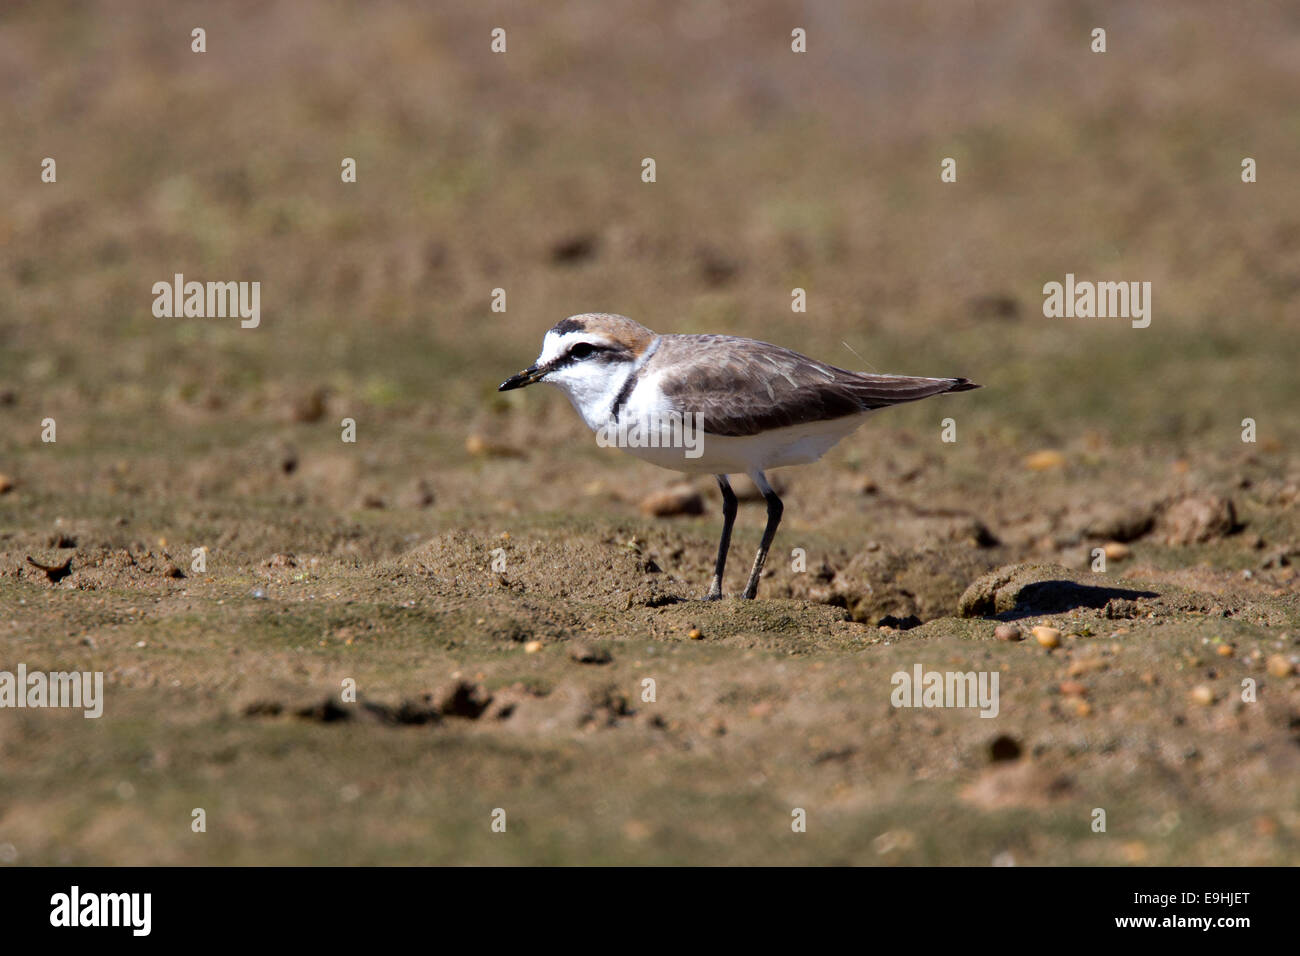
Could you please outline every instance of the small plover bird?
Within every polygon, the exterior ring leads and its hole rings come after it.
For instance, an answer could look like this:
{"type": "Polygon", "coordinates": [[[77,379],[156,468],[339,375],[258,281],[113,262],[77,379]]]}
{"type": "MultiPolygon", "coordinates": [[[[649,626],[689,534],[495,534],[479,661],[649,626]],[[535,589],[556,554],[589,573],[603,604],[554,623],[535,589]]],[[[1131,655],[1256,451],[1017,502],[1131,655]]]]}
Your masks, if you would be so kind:
{"type": "Polygon", "coordinates": [[[534,364],[500,384],[500,392],[543,381],[560,387],[589,427],[598,433],[640,437],[617,443],[636,456],[673,471],[714,474],[722,494],[724,520],[713,579],[705,600],[718,600],[738,504],[727,475],[748,474],[767,502],[767,522],[743,596],[753,598],[784,507],[765,475],[766,469],[811,463],[860,426],[868,411],[978,386],[964,378],[934,378],[863,373],[830,366],[786,348],[751,339],[722,335],[660,335],[621,314],[589,313],[568,317],[546,332],[541,353],[534,364]]]}

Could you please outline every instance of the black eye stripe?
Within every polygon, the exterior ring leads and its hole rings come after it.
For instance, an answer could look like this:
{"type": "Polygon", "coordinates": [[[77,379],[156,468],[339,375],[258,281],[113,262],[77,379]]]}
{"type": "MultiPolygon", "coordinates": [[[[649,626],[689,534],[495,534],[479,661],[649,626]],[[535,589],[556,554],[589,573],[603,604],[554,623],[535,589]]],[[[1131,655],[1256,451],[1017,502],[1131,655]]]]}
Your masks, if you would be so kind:
{"type": "Polygon", "coordinates": [[[570,361],[584,359],[601,352],[607,352],[615,350],[613,346],[587,342],[579,342],[571,346],[565,354],[566,359],[570,361]]]}
{"type": "Polygon", "coordinates": [[[592,343],[584,343],[580,342],[571,347],[548,364],[547,370],[552,371],[567,367],[590,358],[601,353],[607,353],[611,355],[623,355],[627,351],[620,346],[592,343]],[[581,356],[575,355],[573,350],[580,346],[588,346],[592,351],[581,356]]]}

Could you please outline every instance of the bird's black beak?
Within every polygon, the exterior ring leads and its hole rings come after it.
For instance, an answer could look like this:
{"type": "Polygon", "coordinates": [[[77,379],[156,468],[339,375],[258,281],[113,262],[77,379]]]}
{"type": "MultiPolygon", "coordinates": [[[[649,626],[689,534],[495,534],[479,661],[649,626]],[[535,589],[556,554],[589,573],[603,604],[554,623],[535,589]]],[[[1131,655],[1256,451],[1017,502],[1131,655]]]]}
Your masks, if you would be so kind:
{"type": "Polygon", "coordinates": [[[509,378],[498,386],[498,391],[507,391],[523,387],[538,381],[545,375],[548,370],[535,365],[509,378]]]}

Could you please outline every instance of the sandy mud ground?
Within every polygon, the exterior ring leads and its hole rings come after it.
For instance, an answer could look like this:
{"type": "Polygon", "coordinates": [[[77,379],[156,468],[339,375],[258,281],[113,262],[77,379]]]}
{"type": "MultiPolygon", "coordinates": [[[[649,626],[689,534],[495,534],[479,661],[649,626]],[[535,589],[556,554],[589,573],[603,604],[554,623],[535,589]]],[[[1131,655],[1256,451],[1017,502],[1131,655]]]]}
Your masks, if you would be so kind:
{"type": "MultiPolygon", "coordinates": [[[[1095,4],[1085,17],[1071,4],[677,4],[647,18],[634,3],[518,5],[414,14],[392,3],[327,7],[305,18],[296,4],[7,7],[0,36],[0,590],[0,669],[102,671],[105,712],[0,709],[0,863],[452,863],[1291,864],[1300,852],[1300,383],[1300,193],[1296,87],[1300,24],[1289,4],[1095,4]],[[598,447],[559,393],[537,388],[497,395],[496,384],[534,359],[543,331],[570,312],[621,311],[662,332],[722,331],[786,344],[841,366],[976,379],[984,389],[882,412],[815,466],[778,472],[787,510],[757,602],[703,603],[720,521],[717,490],[598,447]],[[1153,282],[1153,322],[1044,318],[1042,286],[1065,276],[1153,282]],[[153,317],[151,285],[173,277],[262,282],[261,321],[153,317]],[[892,706],[893,674],[926,671],[998,674],[998,711],[892,706]],[[1093,20],[1109,25],[1110,52],[1088,52],[1093,20]],[[669,491],[680,514],[651,515],[645,501],[669,491]],[[809,29],[809,53],[789,52],[794,25],[809,29]],[[209,52],[190,52],[190,29],[203,23],[209,52]],[[496,25],[508,27],[508,53],[488,49],[496,25]],[[941,158],[957,159],[958,182],[940,183],[941,158]],[[39,182],[44,156],[57,158],[57,183],[39,182]],[[1258,160],[1258,183],[1241,182],[1242,157],[1258,160]],[[340,182],[341,158],[357,159],[357,183],[340,182]],[[790,311],[794,287],[808,290],[808,312],[790,311]],[[640,182],[645,156],[657,159],[657,182],[640,182]]],[[[763,523],[763,505],[742,502],[727,585],[738,592],[763,523]]]]}

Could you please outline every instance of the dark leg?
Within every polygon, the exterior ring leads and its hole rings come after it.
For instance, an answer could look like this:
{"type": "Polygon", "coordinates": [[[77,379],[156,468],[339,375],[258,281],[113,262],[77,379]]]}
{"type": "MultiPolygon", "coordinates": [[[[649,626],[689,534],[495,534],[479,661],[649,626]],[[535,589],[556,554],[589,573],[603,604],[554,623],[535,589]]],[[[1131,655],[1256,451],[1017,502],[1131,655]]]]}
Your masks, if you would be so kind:
{"type": "Polygon", "coordinates": [[[783,513],[783,503],[768,483],[762,472],[755,472],[750,476],[763,494],[767,504],[767,513],[768,519],[743,597],[750,600],[755,597],[760,577],[772,542],[783,513]]]}
{"type": "Polygon", "coordinates": [[[730,485],[726,475],[715,475],[723,498],[723,512],[724,522],[715,564],[715,571],[712,583],[705,600],[719,600],[722,596],[722,581],[733,527],[737,512],[737,499],[730,485]]]}

